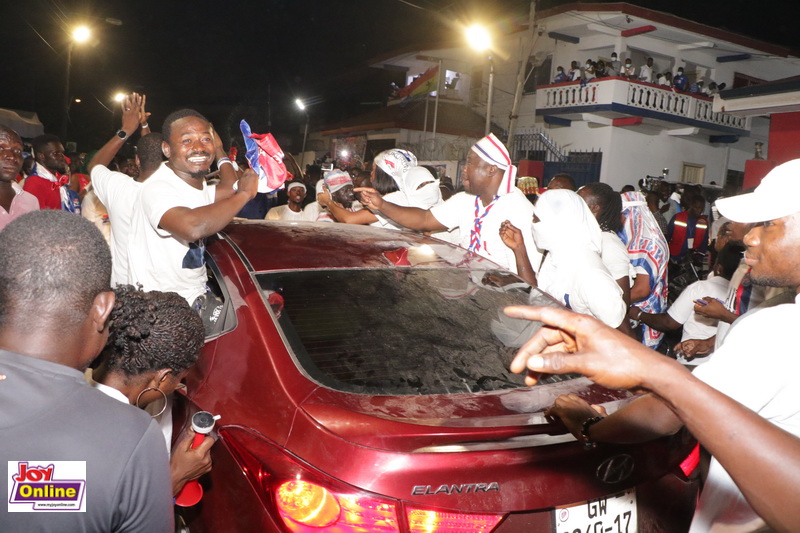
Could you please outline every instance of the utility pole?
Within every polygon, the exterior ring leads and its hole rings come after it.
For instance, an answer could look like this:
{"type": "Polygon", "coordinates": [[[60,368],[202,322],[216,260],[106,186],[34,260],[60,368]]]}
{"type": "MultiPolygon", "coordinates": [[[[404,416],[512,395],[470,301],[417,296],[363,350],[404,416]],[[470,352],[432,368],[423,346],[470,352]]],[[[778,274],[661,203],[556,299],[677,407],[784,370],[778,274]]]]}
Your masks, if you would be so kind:
{"type": "Polygon", "coordinates": [[[530,5],[529,20],[529,30],[528,28],[529,41],[528,45],[523,47],[523,56],[521,60],[518,72],[508,131],[508,139],[506,144],[511,150],[512,159],[516,159],[516,150],[513,148],[514,144],[514,137],[516,133],[518,120],[518,115],[524,88],[526,68],[528,60],[533,53],[538,37],[535,27],[536,0],[532,0],[530,5]]]}

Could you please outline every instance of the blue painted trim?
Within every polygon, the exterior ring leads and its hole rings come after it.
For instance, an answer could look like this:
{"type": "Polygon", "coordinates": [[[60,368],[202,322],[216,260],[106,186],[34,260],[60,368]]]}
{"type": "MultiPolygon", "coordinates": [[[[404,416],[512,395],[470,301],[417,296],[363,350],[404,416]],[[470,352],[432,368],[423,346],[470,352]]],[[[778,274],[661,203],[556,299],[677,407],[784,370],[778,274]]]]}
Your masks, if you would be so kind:
{"type": "Polygon", "coordinates": [[[747,60],[751,58],[751,54],[747,53],[732,55],[725,56],[721,56],[716,58],[716,62],[719,63],[733,62],[738,61],[747,60]]]}
{"type": "Polygon", "coordinates": [[[541,116],[571,114],[572,113],[593,113],[605,111],[609,111],[621,113],[632,116],[657,119],[693,127],[698,127],[717,131],[733,135],[749,136],[749,131],[741,129],[723,126],[686,117],[677,116],[673,114],[654,111],[617,103],[612,104],[592,105],[565,107],[545,109],[537,109],[536,114],[541,116]]]}
{"type": "Polygon", "coordinates": [[[552,115],[545,115],[544,118],[544,123],[557,126],[567,126],[567,127],[571,126],[572,120],[552,115]]]}
{"type": "Polygon", "coordinates": [[[734,143],[738,141],[740,137],[737,135],[724,135],[720,136],[709,136],[709,143],[734,143]]]}
{"type": "Polygon", "coordinates": [[[553,39],[571,43],[573,44],[577,44],[580,42],[580,38],[569,35],[564,34],[557,32],[548,32],[548,37],[553,39]]]}

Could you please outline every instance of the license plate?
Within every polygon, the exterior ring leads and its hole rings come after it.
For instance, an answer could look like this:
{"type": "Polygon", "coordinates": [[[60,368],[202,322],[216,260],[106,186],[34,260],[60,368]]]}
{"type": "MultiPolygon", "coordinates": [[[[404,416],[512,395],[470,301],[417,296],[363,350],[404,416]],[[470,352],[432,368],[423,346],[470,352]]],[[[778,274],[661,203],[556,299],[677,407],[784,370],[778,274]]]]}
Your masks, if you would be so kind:
{"type": "Polygon", "coordinates": [[[578,504],[554,509],[555,533],[638,533],[637,511],[635,489],[630,489],[620,493],[578,504]]]}

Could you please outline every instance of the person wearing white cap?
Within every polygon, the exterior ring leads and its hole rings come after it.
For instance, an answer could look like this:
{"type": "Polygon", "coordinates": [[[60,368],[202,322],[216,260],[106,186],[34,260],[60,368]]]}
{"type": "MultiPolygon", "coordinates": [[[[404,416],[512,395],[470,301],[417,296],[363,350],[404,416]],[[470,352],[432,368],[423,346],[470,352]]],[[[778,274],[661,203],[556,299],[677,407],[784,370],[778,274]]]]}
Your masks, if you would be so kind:
{"type": "Polygon", "coordinates": [[[335,215],[345,212],[352,214],[362,210],[361,206],[357,201],[355,197],[352,179],[348,173],[339,169],[335,169],[324,174],[323,180],[319,180],[323,187],[318,187],[317,201],[323,210],[319,211],[316,222],[332,222],[343,221],[335,215]]]}
{"type": "MultiPolygon", "coordinates": [[[[374,158],[371,179],[372,186],[383,195],[384,200],[401,206],[427,209],[441,202],[441,193],[438,188],[439,183],[426,169],[417,166],[417,159],[410,151],[399,149],[391,149],[380,153],[374,158]],[[408,190],[413,186],[414,190],[408,190]]],[[[390,220],[366,208],[354,211],[345,209],[335,202],[329,202],[328,197],[323,197],[323,201],[337,221],[352,224],[369,225],[396,230],[403,228],[390,220]]]]}
{"type": "Polygon", "coordinates": [[[516,273],[526,266],[518,264],[513,251],[505,245],[500,236],[501,224],[507,220],[522,231],[530,265],[535,269],[541,262],[541,253],[537,250],[530,229],[533,212],[533,206],[515,185],[516,167],[512,164],[507,149],[492,133],[472,146],[463,169],[462,180],[465,191],[455,195],[445,202],[428,210],[410,207],[404,207],[385,201],[375,189],[359,188],[363,204],[405,227],[420,231],[443,231],[459,227],[461,234],[461,246],[516,273]]]}
{"type": "Polygon", "coordinates": [[[317,210],[311,209],[302,209],[302,203],[306,196],[306,186],[301,180],[293,180],[285,184],[287,194],[288,204],[271,208],[266,215],[265,220],[305,221],[315,221],[318,215],[317,210]]]}
{"type": "Polygon", "coordinates": [[[641,442],[676,433],[684,424],[713,456],[695,514],[690,532],[763,530],[763,521],[780,531],[795,531],[800,523],[800,508],[795,504],[800,485],[800,391],[797,385],[800,364],[793,332],[800,320],[800,214],[800,158],[778,166],[769,173],[753,193],[717,200],[719,211],[733,221],[756,223],[744,238],[746,263],[752,267],[751,280],[756,285],[793,287],[796,302],[759,310],[736,321],[714,357],[691,374],[677,363],[636,344],[590,319],[558,310],[523,308],[506,309],[509,316],[543,321],[552,328],[543,328],[520,351],[510,367],[514,372],[582,372],[603,385],[651,391],[604,418],[588,403],[574,396],[558,398],[548,414],[559,417],[575,436],[590,445],[600,442],[641,442]]]}

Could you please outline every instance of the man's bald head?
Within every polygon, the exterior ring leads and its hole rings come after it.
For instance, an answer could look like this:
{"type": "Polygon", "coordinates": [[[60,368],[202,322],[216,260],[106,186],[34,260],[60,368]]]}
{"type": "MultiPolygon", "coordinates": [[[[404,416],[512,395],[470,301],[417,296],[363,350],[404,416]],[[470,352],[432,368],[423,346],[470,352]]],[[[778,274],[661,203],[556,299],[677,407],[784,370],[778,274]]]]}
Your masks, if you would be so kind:
{"type": "Polygon", "coordinates": [[[552,189],[554,190],[565,189],[573,191],[576,191],[577,187],[575,181],[569,174],[561,173],[553,176],[549,183],[547,188],[548,190],[552,189]]]}

